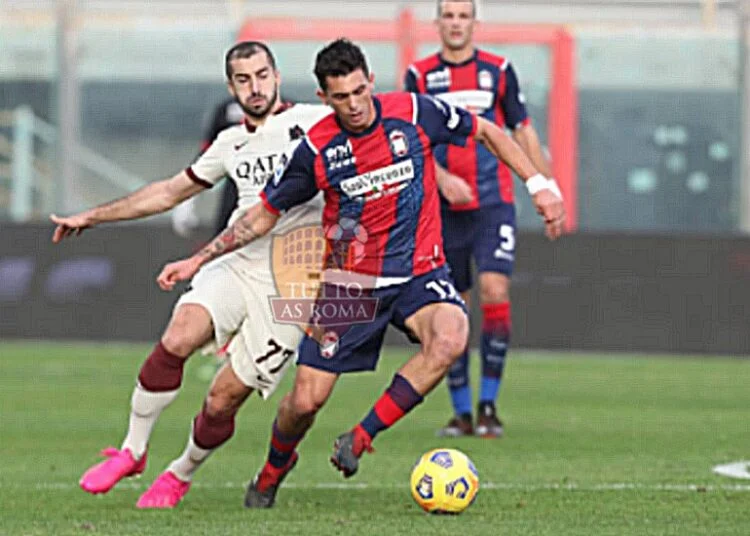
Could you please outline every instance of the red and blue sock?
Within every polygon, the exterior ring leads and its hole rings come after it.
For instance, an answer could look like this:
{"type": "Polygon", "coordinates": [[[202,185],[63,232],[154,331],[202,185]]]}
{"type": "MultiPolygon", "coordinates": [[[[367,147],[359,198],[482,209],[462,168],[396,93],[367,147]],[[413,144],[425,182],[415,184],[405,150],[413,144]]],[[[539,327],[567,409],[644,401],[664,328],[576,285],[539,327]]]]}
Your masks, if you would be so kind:
{"type": "Polygon", "coordinates": [[[505,365],[507,351],[510,339],[511,325],[511,315],[510,302],[487,304],[482,304],[483,317],[481,341],[482,375],[479,403],[495,403],[499,394],[505,365]]]}
{"type": "Polygon", "coordinates": [[[286,435],[279,431],[276,420],[275,419],[272,428],[272,434],[268,457],[268,464],[278,469],[285,467],[293,456],[296,448],[303,438],[304,434],[293,436],[286,435]]]}
{"type": "Polygon", "coordinates": [[[472,410],[472,394],[469,379],[469,352],[467,348],[459,358],[451,367],[447,376],[447,382],[453,408],[455,415],[470,418],[472,410]]]}
{"type": "Polygon", "coordinates": [[[423,396],[418,393],[406,378],[396,373],[391,384],[378,400],[365,418],[360,422],[359,427],[367,433],[371,440],[382,431],[389,428],[415,407],[423,401],[423,396]]]}

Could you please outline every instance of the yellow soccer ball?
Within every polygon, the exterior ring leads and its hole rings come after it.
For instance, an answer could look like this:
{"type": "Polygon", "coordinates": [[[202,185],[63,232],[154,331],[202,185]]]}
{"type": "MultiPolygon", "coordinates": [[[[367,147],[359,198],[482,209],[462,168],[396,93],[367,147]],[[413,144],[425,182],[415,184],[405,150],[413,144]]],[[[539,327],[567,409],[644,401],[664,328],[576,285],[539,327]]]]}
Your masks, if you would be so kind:
{"type": "Polygon", "coordinates": [[[477,470],[468,456],[456,449],[442,448],[429,451],[420,457],[412,471],[410,481],[411,494],[419,506],[427,512],[439,514],[458,514],[462,512],[475,500],[479,487],[479,480],[477,470]]]}

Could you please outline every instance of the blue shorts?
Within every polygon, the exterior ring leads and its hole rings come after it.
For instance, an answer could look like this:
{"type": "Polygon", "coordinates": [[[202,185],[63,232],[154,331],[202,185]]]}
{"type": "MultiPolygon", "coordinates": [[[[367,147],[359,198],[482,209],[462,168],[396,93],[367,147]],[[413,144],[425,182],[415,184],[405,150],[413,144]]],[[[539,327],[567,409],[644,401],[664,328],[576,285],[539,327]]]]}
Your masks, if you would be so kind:
{"type": "Polygon", "coordinates": [[[305,334],[299,346],[297,363],[337,374],[350,372],[374,370],[377,364],[387,326],[391,324],[408,335],[412,342],[419,342],[405,325],[406,320],[423,307],[435,303],[451,303],[460,307],[467,314],[466,306],[454,286],[446,265],[416,277],[405,283],[371,290],[361,302],[368,299],[377,299],[372,310],[372,318],[365,322],[333,326],[326,329],[319,341],[305,334]]]}
{"type": "Polygon", "coordinates": [[[458,291],[465,292],[472,287],[471,259],[474,258],[478,272],[490,272],[503,274],[510,277],[513,271],[515,257],[516,219],[514,204],[502,204],[471,211],[451,211],[443,209],[442,220],[445,255],[458,291]]]}

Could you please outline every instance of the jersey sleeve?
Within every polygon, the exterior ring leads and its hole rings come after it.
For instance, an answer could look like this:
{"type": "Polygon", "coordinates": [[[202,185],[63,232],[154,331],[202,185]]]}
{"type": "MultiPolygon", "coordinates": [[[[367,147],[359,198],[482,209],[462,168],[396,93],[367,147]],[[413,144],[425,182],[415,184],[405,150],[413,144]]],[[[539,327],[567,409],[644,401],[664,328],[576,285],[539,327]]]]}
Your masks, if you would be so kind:
{"type": "Polygon", "coordinates": [[[305,138],[297,147],[288,163],[286,168],[280,167],[275,171],[273,179],[268,182],[260,196],[263,203],[267,210],[277,215],[286,210],[310,200],[319,192],[315,179],[315,153],[309,144],[309,140],[305,138]]]}
{"type": "Polygon", "coordinates": [[[509,62],[505,70],[505,90],[500,99],[500,105],[503,111],[506,126],[510,129],[515,129],[529,123],[529,119],[525,104],[526,100],[524,94],[521,92],[516,74],[511,64],[509,62]]]}
{"type": "Polygon", "coordinates": [[[418,85],[416,68],[414,66],[410,66],[407,70],[404,77],[404,91],[415,93],[419,93],[418,85]]]}
{"type": "Polygon", "coordinates": [[[449,104],[437,98],[425,95],[414,95],[416,110],[416,122],[425,132],[433,145],[448,144],[465,146],[467,139],[473,136],[477,129],[477,118],[467,111],[449,104]]]}
{"type": "Polygon", "coordinates": [[[225,154],[228,147],[228,143],[222,136],[218,136],[211,144],[197,159],[194,163],[185,170],[186,174],[195,182],[207,188],[211,188],[225,176],[228,172],[225,167],[223,155],[225,154]]]}

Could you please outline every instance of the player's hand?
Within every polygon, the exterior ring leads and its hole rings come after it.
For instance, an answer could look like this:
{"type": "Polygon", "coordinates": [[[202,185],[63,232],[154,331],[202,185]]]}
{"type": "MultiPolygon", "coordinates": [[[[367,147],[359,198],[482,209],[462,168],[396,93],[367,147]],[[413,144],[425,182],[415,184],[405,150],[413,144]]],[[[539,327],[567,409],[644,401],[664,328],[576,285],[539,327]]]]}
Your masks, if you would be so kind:
{"type": "Polygon", "coordinates": [[[472,202],[474,199],[474,194],[470,185],[463,179],[453,174],[446,172],[444,179],[439,186],[442,194],[451,204],[458,205],[466,204],[472,202]]]}
{"type": "Polygon", "coordinates": [[[157,278],[157,282],[161,289],[167,291],[171,291],[177,282],[191,279],[199,269],[201,265],[200,259],[191,256],[190,258],[166,264],[157,278]]]}
{"type": "Polygon", "coordinates": [[[52,238],[53,243],[58,243],[64,239],[72,235],[78,236],[87,228],[93,227],[94,222],[86,211],[69,217],[60,217],[54,214],[50,215],[51,221],[57,225],[52,238]]]}
{"type": "Polygon", "coordinates": [[[562,235],[565,218],[565,211],[562,199],[550,189],[542,189],[535,194],[532,199],[538,213],[543,217],[545,224],[545,234],[550,240],[554,240],[558,238],[562,235]]]}

